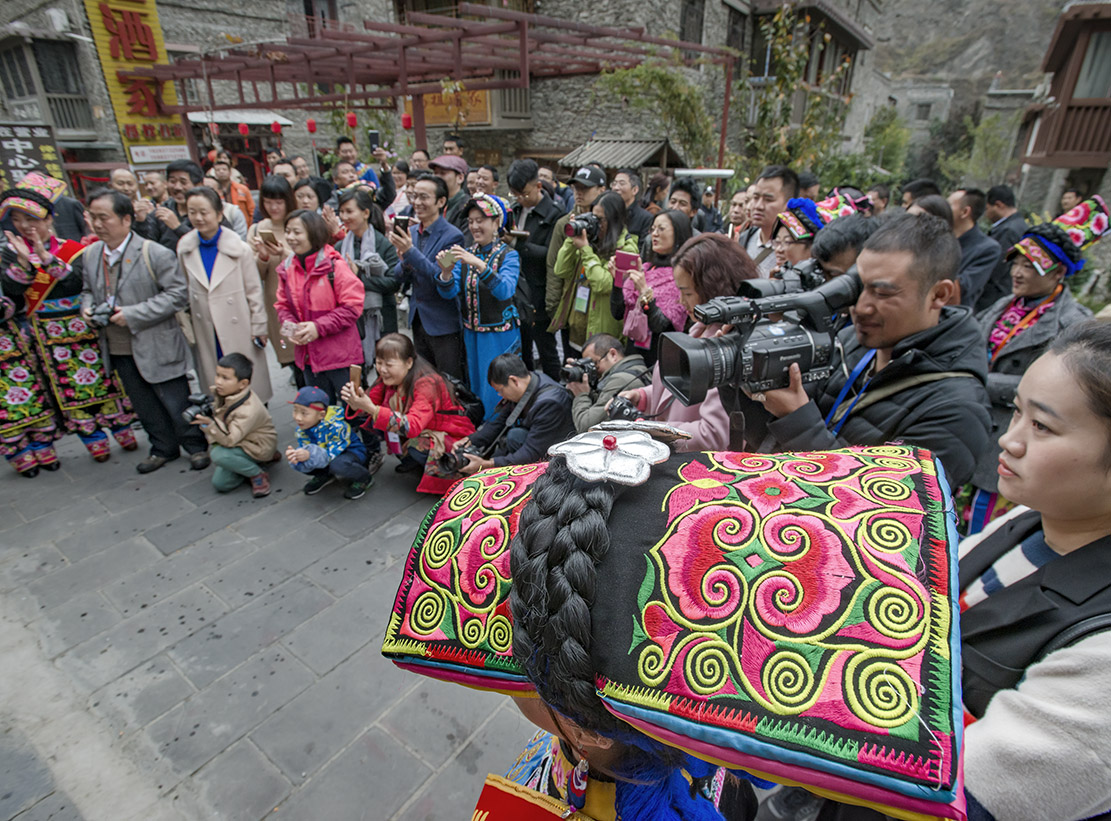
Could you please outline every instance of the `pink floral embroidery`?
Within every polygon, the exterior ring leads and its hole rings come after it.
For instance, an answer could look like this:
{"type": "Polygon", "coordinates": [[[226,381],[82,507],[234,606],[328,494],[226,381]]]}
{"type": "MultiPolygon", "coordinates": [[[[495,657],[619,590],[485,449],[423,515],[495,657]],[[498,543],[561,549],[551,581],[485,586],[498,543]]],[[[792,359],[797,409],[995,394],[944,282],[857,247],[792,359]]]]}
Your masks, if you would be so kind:
{"type": "Polygon", "coordinates": [[[1091,209],[1087,202],[1082,202],[1066,213],[1058,217],[1055,222],[1065,225],[1077,225],[1082,224],[1088,220],[1091,209]]]}
{"type": "Polygon", "coordinates": [[[9,389],[5,395],[5,400],[8,404],[15,405],[23,404],[29,401],[32,397],[32,393],[24,387],[14,386],[9,389]]]}
{"type": "Polygon", "coordinates": [[[52,320],[51,322],[47,323],[45,327],[47,333],[52,337],[62,336],[65,332],[64,326],[60,323],[52,320]]]}
{"type": "Polygon", "coordinates": [[[785,505],[803,498],[807,495],[792,482],[778,473],[769,473],[741,481],[737,486],[743,498],[747,498],[762,516],[766,516],[785,505]]]}
{"type": "Polygon", "coordinates": [[[8,352],[14,349],[14,344],[9,338],[5,337],[0,337],[0,351],[8,352]]]}
{"type": "Polygon", "coordinates": [[[59,347],[53,351],[54,358],[59,361],[65,361],[69,360],[71,356],[70,352],[67,348],[59,347]]]}
{"type": "Polygon", "coordinates": [[[18,382],[24,382],[31,378],[30,372],[26,369],[20,366],[18,366],[11,369],[9,373],[12,379],[18,382]]]}
{"type": "Polygon", "coordinates": [[[90,364],[96,363],[100,358],[99,352],[91,348],[84,348],[79,352],[78,357],[81,361],[90,364]]]}
{"type": "Polygon", "coordinates": [[[690,619],[711,619],[724,617],[734,612],[742,592],[736,568],[724,562],[721,553],[743,545],[753,534],[753,517],[744,507],[732,505],[710,505],[692,512],[680,520],[674,533],[660,549],[667,566],[667,586],[676,598],[680,612],[690,619]],[[718,550],[706,550],[707,545],[714,545],[718,550]]]}
{"type": "Polygon", "coordinates": [[[1078,228],[1069,228],[1067,231],[1069,237],[1072,242],[1079,247],[1083,246],[1086,241],[1086,237],[1083,231],[1078,228]]]}
{"type": "Polygon", "coordinates": [[[735,476],[710,469],[700,462],[694,461],[682,466],[678,472],[683,483],[672,489],[667,498],[668,517],[671,522],[684,512],[701,503],[715,501],[726,498],[730,494],[729,483],[735,476]]]}
{"type": "Polygon", "coordinates": [[[81,318],[73,318],[68,324],[69,332],[76,334],[84,333],[88,328],[87,324],[81,318]]]}
{"type": "Polygon", "coordinates": [[[1108,230],[1108,216],[1102,212],[1093,217],[1091,226],[1094,234],[1101,235],[1108,230]]]}
{"type": "Polygon", "coordinates": [[[845,477],[862,466],[860,461],[849,453],[812,453],[798,454],[797,458],[783,463],[779,469],[786,475],[812,482],[822,482],[845,477]]]}
{"type": "Polygon", "coordinates": [[[99,380],[99,375],[93,370],[85,367],[81,367],[74,373],[74,381],[80,385],[91,385],[99,380]]]}

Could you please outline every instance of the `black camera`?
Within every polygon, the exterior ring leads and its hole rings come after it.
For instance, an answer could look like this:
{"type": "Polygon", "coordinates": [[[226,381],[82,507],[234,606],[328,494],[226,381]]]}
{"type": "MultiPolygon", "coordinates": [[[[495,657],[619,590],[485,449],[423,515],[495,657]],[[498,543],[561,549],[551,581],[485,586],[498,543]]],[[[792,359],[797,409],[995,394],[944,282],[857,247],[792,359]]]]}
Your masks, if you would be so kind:
{"type": "Polygon", "coordinates": [[[470,462],[466,455],[482,456],[477,450],[469,446],[461,449],[457,452],[450,451],[446,451],[442,457],[437,462],[438,467],[442,475],[448,475],[457,474],[470,462]]]}
{"type": "Polygon", "coordinates": [[[107,302],[103,302],[91,308],[88,319],[88,323],[95,328],[100,329],[106,327],[110,322],[110,318],[115,309],[107,302]]]}
{"type": "Polygon", "coordinates": [[[187,399],[189,405],[182,413],[182,418],[188,423],[192,423],[195,418],[199,416],[204,416],[210,418],[214,418],[214,398],[206,394],[190,394],[187,399]]]}
{"type": "Polygon", "coordinates": [[[607,411],[608,419],[622,421],[634,421],[641,417],[642,413],[629,399],[621,396],[615,396],[611,401],[607,411]]]}
{"type": "Polygon", "coordinates": [[[597,385],[599,375],[596,362],[588,357],[585,357],[564,365],[561,369],[562,381],[566,384],[581,382],[585,375],[588,379],[588,383],[593,390],[597,385]]]}
{"type": "Polygon", "coordinates": [[[825,284],[826,278],[820,262],[816,259],[810,258],[798,264],[783,269],[776,273],[769,279],[743,280],[738,290],[738,296],[756,299],[813,290],[825,284]]]}
{"type": "Polygon", "coordinates": [[[709,389],[730,384],[755,393],[785,387],[789,384],[789,366],[798,363],[804,383],[823,381],[829,377],[836,329],[835,318],[843,310],[854,305],[862,290],[861,282],[856,272],[848,272],[812,290],[754,299],[743,297],[719,297],[694,309],[696,319],[706,325],[727,324],[735,326],[731,333],[715,338],[694,338],[684,333],[671,332],[663,334],[659,356],[661,376],[666,387],[686,406],[703,401],[709,389]],[[769,315],[798,313],[773,322],[769,315]]]}
{"type": "Polygon", "coordinates": [[[600,233],[601,225],[599,218],[591,212],[587,212],[569,220],[564,229],[566,237],[574,237],[585,231],[589,241],[596,241],[600,233]]]}

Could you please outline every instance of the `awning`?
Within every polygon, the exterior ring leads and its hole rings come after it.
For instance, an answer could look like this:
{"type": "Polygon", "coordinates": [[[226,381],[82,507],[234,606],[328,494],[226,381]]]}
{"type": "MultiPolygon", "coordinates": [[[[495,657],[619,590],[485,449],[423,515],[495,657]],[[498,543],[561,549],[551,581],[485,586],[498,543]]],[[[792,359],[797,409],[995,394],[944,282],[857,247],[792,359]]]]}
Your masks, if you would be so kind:
{"type": "Polygon", "coordinates": [[[637,168],[647,165],[671,168],[686,165],[686,161],[666,139],[633,140],[600,138],[588,141],[565,156],[560,161],[560,165],[577,168],[591,162],[597,163],[606,168],[637,168]]]}
{"type": "Polygon", "coordinates": [[[187,116],[190,122],[197,123],[237,124],[244,123],[251,125],[269,125],[276,121],[284,127],[294,125],[293,121],[272,111],[261,109],[247,110],[195,111],[188,112],[187,116]]]}
{"type": "MultiPolygon", "coordinates": [[[[870,31],[856,22],[857,21],[826,0],[813,0],[809,3],[804,0],[791,0],[790,4],[795,10],[815,12],[827,22],[829,26],[828,31],[855,46],[857,50],[871,50],[874,46],[874,41],[870,31]]],[[[757,14],[774,14],[783,5],[782,0],[775,1],[763,0],[757,4],[757,14]]]]}

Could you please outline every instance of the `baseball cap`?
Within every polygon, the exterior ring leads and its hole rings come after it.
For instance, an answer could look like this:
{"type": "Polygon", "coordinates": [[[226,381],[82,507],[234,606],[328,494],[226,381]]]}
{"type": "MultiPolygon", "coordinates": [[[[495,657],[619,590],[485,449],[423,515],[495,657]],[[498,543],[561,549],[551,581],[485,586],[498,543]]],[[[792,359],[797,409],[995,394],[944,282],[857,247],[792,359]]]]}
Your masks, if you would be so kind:
{"type": "Polygon", "coordinates": [[[457,172],[465,177],[468,172],[468,166],[466,161],[461,157],[454,155],[441,155],[430,161],[428,167],[433,168],[440,167],[457,172]]]}
{"type": "Polygon", "coordinates": [[[294,400],[288,403],[308,407],[319,405],[321,409],[326,409],[329,405],[329,398],[325,391],[318,387],[310,386],[306,386],[299,390],[294,400]]]}
{"type": "Polygon", "coordinates": [[[588,187],[606,187],[606,178],[604,173],[599,169],[593,166],[583,166],[578,169],[570,181],[572,185],[580,185],[588,187]]]}

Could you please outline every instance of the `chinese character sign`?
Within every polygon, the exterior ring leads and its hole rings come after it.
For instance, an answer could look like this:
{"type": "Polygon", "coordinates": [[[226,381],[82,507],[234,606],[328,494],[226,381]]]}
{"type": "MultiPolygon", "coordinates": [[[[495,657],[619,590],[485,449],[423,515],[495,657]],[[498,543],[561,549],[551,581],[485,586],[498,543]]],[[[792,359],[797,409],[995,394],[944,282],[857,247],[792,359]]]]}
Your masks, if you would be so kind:
{"type": "Polygon", "coordinates": [[[164,113],[164,106],[178,104],[174,84],[148,77],[128,76],[129,72],[168,62],[155,0],[85,0],[85,5],[122,139],[134,163],[133,147],[173,144],[179,146],[185,144],[185,136],[179,116],[164,113]]]}
{"type": "Polygon", "coordinates": [[[15,187],[32,168],[42,166],[50,176],[65,180],[60,154],[56,146],[52,128],[44,125],[37,126],[24,123],[0,123],[0,191],[15,187]]]}

